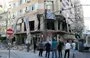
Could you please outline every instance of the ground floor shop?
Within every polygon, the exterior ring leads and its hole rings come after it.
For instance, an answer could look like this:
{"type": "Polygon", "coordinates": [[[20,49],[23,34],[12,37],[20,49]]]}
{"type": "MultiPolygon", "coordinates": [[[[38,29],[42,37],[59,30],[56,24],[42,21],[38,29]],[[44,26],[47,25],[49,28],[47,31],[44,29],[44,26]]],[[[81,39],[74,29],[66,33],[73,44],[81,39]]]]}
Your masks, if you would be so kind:
{"type": "MultiPolygon", "coordinates": [[[[37,43],[41,41],[52,40],[53,37],[55,37],[57,41],[61,38],[64,40],[74,40],[75,39],[75,35],[67,32],[61,31],[55,31],[49,30],[45,32],[41,31],[36,31],[38,32],[34,31],[36,32],[31,32],[31,43],[32,45],[35,41],[37,43]]],[[[15,40],[17,44],[25,44],[26,39],[27,37],[26,33],[19,33],[15,34],[15,40]]]]}

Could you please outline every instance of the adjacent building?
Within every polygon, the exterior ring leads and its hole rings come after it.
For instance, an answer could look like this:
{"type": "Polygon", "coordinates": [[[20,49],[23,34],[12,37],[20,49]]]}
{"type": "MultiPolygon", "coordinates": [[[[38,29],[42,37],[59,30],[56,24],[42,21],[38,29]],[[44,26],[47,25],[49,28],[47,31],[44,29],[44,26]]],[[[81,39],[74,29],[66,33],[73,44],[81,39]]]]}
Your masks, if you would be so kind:
{"type": "Polygon", "coordinates": [[[4,10],[1,6],[0,11],[0,34],[2,38],[2,36],[6,37],[6,30],[8,26],[7,27],[8,23],[8,12],[4,12],[4,10]]]}
{"type": "Polygon", "coordinates": [[[68,31],[74,31],[72,32],[80,34],[80,37],[82,35],[82,31],[83,31],[84,24],[83,11],[82,6],[79,0],[74,0],[76,1],[72,0],[60,0],[62,8],[61,6],[61,12],[64,17],[65,17],[68,24],[68,27],[71,29],[68,31]]]}

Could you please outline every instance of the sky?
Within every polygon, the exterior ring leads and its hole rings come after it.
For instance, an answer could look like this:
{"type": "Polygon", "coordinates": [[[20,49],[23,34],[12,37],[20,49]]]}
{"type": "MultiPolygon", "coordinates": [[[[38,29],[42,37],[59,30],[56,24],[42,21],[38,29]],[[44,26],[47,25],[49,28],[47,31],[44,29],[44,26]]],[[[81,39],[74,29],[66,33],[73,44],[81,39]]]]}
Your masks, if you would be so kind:
{"type": "Polygon", "coordinates": [[[89,5],[89,6],[83,6],[83,12],[84,14],[83,13],[84,17],[84,24],[87,30],[90,30],[90,5],[90,0],[80,0],[82,5],[89,5]]]}

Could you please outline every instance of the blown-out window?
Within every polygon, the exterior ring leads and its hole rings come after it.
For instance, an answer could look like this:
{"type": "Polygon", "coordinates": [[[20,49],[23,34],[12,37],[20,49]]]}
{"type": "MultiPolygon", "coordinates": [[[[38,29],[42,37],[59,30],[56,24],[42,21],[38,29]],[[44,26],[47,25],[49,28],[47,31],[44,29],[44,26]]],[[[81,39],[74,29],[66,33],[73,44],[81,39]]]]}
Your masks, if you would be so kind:
{"type": "Polygon", "coordinates": [[[34,21],[29,21],[29,26],[30,30],[34,30],[34,21]]]}
{"type": "Polygon", "coordinates": [[[54,24],[54,20],[47,20],[47,29],[50,30],[55,30],[55,29],[54,26],[55,28],[54,24]]]}

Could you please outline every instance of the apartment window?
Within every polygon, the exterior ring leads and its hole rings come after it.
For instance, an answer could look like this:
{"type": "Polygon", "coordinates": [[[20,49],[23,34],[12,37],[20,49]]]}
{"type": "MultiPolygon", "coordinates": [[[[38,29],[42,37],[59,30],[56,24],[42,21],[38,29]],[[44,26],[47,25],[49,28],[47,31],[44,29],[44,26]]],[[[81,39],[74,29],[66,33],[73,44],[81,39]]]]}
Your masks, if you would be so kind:
{"type": "Polygon", "coordinates": [[[59,1],[62,2],[62,0],[59,1]]]}
{"type": "Polygon", "coordinates": [[[24,21],[24,31],[26,31],[26,25],[24,21]]]}
{"type": "Polygon", "coordinates": [[[47,9],[54,10],[53,1],[49,1],[51,2],[45,2],[45,9],[47,9]]]}
{"type": "Polygon", "coordinates": [[[32,7],[30,5],[29,7],[29,11],[32,11],[32,7]]]}
{"type": "Polygon", "coordinates": [[[36,9],[35,8],[35,5],[32,5],[32,10],[36,9]]]}
{"type": "Polygon", "coordinates": [[[22,1],[22,3],[25,3],[27,1],[23,0],[22,1]]]}
{"type": "Polygon", "coordinates": [[[25,0],[25,2],[29,3],[31,0],[25,0]]]}
{"type": "Polygon", "coordinates": [[[27,6],[26,9],[27,11],[27,6]]]}
{"type": "Polygon", "coordinates": [[[30,3],[31,0],[27,0],[27,3],[30,3]]]}
{"type": "Polygon", "coordinates": [[[17,32],[20,32],[21,30],[21,28],[22,24],[20,23],[18,24],[17,25],[17,32]]]}
{"type": "Polygon", "coordinates": [[[71,3],[72,8],[73,6],[73,4],[71,3]]]}
{"type": "Polygon", "coordinates": [[[70,24],[68,24],[69,30],[69,32],[71,32],[71,28],[70,24]]]}
{"type": "Polygon", "coordinates": [[[34,7],[32,5],[32,10],[34,10],[34,7]]]}
{"type": "Polygon", "coordinates": [[[13,7],[16,7],[15,3],[14,2],[13,7]]]}
{"type": "Polygon", "coordinates": [[[22,2],[24,1],[20,0],[20,4],[22,4],[22,2]]]}
{"type": "Polygon", "coordinates": [[[33,6],[35,6],[35,10],[39,9],[38,8],[38,3],[37,3],[33,6]]]}
{"type": "Polygon", "coordinates": [[[20,14],[22,11],[23,10],[20,10],[20,14]]]}
{"type": "Polygon", "coordinates": [[[67,31],[67,24],[68,23],[64,22],[62,24],[62,29],[63,31],[67,31]]]}
{"type": "Polygon", "coordinates": [[[13,20],[15,17],[15,15],[13,15],[13,20]]]}
{"type": "Polygon", "coordinates": [[[67,0],[68,2],[70,1],[68,0],[67,0]]]}
{"type": "MultiPolygon", "coordinates": [[[[34,21],[29,21],[29,27],[32,32],[34,29],[34,21]]],[[[26,31],[26,25],[24,21],[24,31],[26,31]]]]}
{"type": "Polygon", "coordinates": [[[60,12],[61,13],[62,13],[61,9],[60,12]]]}
{"type": "Polygon", "coordinates": [[[63,31],[67,31],[67,26],[66,19],[64,17],[62,24],[62,29],[63,31]]]}

